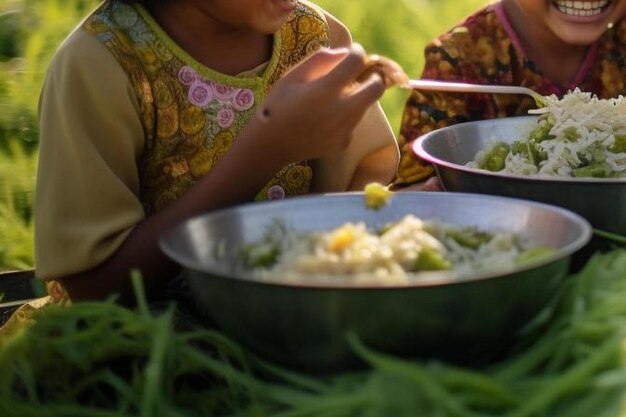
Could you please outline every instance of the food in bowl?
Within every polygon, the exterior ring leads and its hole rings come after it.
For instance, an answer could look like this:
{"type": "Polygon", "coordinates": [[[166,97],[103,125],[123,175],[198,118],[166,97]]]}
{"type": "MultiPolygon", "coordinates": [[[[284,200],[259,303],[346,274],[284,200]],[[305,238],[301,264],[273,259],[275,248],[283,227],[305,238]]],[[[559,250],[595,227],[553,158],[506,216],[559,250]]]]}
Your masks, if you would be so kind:
{"type": "Polygon", "coordinates": [[[364,193],[344,193],[306,196],[244,205],[204,214],[186,221],[163,235],[159,242],[164,253],[182,266],[193,295],[207,313],[212,323],[260,357],[307,372],[331,372],[352,367],[359,363],[345,337],[347,332],[355,333],[366,346],[387,353],[471,363],[493,360],[540,311],[559,290],[567,274],[572,254],[588,242],[591,232],[589,224],[579,216],[557,207],[523,200],[476,194],[421,192],[399,192],[380,210],[371,210],[363,205],[364,193]],[[345,224],[363,222],[376,231],[411,214],[421,219],[437,219],[461,229],[473,227],[479,230],[509,232],[527,239],[531,245],[555,248],[553,255],[520,265],[509,271],[476,272],[467,279],[454,279],[451,271],[424,272],[441,278],[396,285],[361,284],[341,279],[314,280],[306,279],[289,281],[279,276],[255,279],[252,271],[243,268],[240,250],[248,244],[262,241],[277,221],[293,234],[335,230],[345,224]]]}
{"type": "Polygon", "coordinates": [[[616,178],[626,177],[626,99],[622,96],[611,99],[599,99],[594,95],[576,89],[559,99],[553,95],[544,98],[545,107],[529,112],[540,115],[536,127],[531,130],[530,134],[511,143],[494,138],[486,148],[478,152],[473,160],[467,163],[468,167],[517,175],[575,177],[616,178]]]}
{"type": "Polygon", "coordinates": [[[366,185],[364,189],[364,197],[365,207],[373,210],[377,210],[382,208],[388,204],[392,196],[393,192],[389,188],[389,187],[379,183],[374,182],[366,185]]]}
{"type": "Polygon", "coordinates": [[[351,282],[391,285],[402,284],[437,277],[437,274],[424,274],[424,272],[445,271],[460,279],[474,275],[481,271],[508,271],[523,263],[553,254],[555,249],[533,246],[519,235],[509,232],[490,232],[471,227],[460,227],[436,220],[423,220],[412,214],[407,214],[398,221],[386,225],[379,230],[374,230],[362,222],[348,222],[326,231],[297,232],[289,230],[279,222],[272,224],[261,240],[245,245],[241,252],[241,258],[246,267],[251,269],[255,277],[273,279],[278,276],[287,280],[345,280],[351,282]]]}

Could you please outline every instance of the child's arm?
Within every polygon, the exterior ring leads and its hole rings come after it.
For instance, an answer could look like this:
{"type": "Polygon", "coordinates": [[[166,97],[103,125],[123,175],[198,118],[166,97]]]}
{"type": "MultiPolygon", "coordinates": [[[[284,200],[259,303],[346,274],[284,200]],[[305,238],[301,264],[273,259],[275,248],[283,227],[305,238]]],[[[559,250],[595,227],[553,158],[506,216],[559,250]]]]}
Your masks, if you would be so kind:
{"type": "Polygon", "coordinates": [[[360,157],[350,184],[347,190],[363,190],[368,183],[375,182],[387,184],[392,180],[398,166],[399,151],[392,131],[379,103],[370,108],[355,130],[352,141],[362,141],[359,153],[355,152],[355,157],[360,157]],[[364,153],[365,149],[370,152],[364,153]]]}
{"type": "MultiPolygon", "coordinates": [[[[313,183],[312,192],[328,192],[352,190],[362,190],[365,185],[371,182],[389,183],[396,172],[399,159],[399,151],[394,134],[380,105],[376,102],[368,110],[355,129],[349,146],[343,152],[323,157],[313,163],[315,173],[313,183]]],[[[346,47],[352,44],[351,35],[345,26],[330,14],[324,13],[329,27],[331,47],[346,47]]]]}
{"type": "Polygon", "coordinates": [[[315,176],[315,186],[314,191],[321,192],[353,190],[363,190],[364,186],[371,182],[389,183],[395,174],[399,158],[399,152],[390,127],[380,105],[376,104],[370,108],[355,129],[350,146],[345,151],[318,159],[314,162],[315,176]],[[391,137],[387,145],[380,145],[379,140],[391,137]]]}

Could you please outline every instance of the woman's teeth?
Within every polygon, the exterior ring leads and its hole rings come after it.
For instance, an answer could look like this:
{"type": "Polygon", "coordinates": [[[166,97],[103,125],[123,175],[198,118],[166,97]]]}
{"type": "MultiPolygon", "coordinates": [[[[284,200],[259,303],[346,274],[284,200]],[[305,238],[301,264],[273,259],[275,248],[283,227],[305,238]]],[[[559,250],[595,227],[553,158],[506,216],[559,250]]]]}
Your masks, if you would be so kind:
{"type": "Polygon", "coordinates": [[[576,1],[568,1],[558,0],[554,2],[560,12],[570,15],[575,16],[581,16],[588,17],[597,15],[601,13],[605,7],[609,2],[608,0],[594,1],[590,2],[576,1]]]}

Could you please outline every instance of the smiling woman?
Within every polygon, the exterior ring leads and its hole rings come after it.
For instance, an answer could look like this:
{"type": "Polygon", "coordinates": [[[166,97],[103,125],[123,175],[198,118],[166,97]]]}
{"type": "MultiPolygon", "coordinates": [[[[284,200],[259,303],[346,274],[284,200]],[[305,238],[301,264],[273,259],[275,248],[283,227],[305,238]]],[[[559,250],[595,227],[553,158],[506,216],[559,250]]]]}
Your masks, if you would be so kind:
{"type": "MultiPolygon", "coordinates": [[[[543,96],[555,95],[560,97],[576,88],[604,99],[615,98],[626,93],[626,25],[624,18],[626,11],[626,0],[595,1],[502,0],[483,8],[442,34],[425,48],[426,62],[422,77],[429,79],[486,84],[522,86],[535,91],[543,96]]],[[[433,168],[414,156],[410,144],[418,137],[439,128],[457,123],[504,117],[525,115],[537,105],[532,99],[509,95],[434,93],[430,94],[414,91],[407,102],[400,135],[402,158],[396,185],[406,185],[421,181],[433,175],[433,168]]]]}

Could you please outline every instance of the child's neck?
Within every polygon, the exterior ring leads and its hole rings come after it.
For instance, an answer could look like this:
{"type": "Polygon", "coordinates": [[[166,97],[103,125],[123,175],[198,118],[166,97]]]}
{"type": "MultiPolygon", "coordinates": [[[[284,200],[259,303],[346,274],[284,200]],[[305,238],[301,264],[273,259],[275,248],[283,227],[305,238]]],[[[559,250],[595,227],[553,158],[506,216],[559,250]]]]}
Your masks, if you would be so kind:
{"type": "Polygon", "coordinates": [[[566,44],[546,28],[541,26],[531,19],[527,19],[523,11],[517,8],[514,1],[504,0],[503,4],[507,17],[512,25],[527,56],[550,81],[560,87],[568,87],[579,71],[586,56],[588,46],[566,44]]]}
{"type": "Polygon", "coordinates": [[[234,75],[250,70],[269,60],[272,53],[273,37],[242,29],[227,26],[196,10],[169,5],[177,5],[181,6],[187,2],[162,2],[158,7],[154,7],[150,11],[154,18],[171,38],[175,42],[190,55],[200,63],[212,69],[225,74],[234,75]]]}

